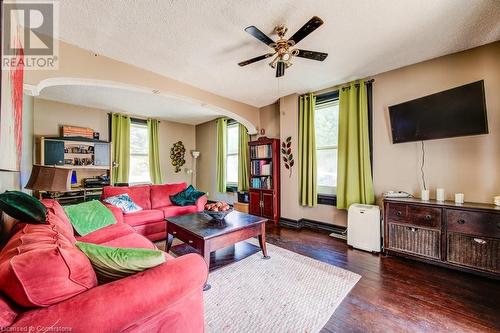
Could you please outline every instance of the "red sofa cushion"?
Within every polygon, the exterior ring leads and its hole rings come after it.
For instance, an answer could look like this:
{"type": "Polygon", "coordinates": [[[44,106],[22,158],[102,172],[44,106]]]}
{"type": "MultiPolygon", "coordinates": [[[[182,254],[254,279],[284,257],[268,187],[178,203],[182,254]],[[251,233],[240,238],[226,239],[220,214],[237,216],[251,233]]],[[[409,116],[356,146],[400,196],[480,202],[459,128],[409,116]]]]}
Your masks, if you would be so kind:
{"type": "Polygon", "coordinates": [[[146,210],[152,209],[151,208],[150,185],[139,185],[135,186],[124,187],[114,186],[108,186],[104,187],[101,199],[103,199],[121,194],[128,194],[133,201],[142,208],[146,210]]]}
{"type": "Polygon", "coordinates": [[[11,299],[19,305],[27,307],[40,306],[45,307],[62,301],[93,288],[97,285],[96,276],[87,257],[79,250],[54,225],[24,225],[9,241],[0,253],[0,290],[11,299]]]}
{"type": "Polygon", "coordinates": [[[126,214],[124,214],[124,222],[132,226],[142,225],[144,224],[163,220],[164,218],[163,212],[160,210],[144,210],[140,211],[126,214]]]}
{"type": "Polygon", "coordinates": [[[0,331],[4,331],[1,329],[10,326],[14,321],[18,314],[18,313],[11,304],[7,302],[4,298],[0,296],[0,331]]]}
{"type": "Polygon", "coordinates": [[[73,227],[70,221],[62,207],[56,200],[50,199],[43,199],[42,202],[47,208],[47,223],[57,228],[59,232],[60,232],[74,244],[77,241],[74,237],[74,232],[73,227]]]}
{"type": "Polygon", "coordinates": [[[151,202],[153,210],[158,208],[172,205],[170,198],[171,195],[174,195],[182,191],[187,188],[187,184],[185,183],[170,184],[152,185],[151,188],[151,202]]]}
{"type": "Polygon", "coordinates": [[[82,237],[80,236],[76,237],[79,241],[97,244],[103,244],[107,242],[112,241],[113,239],[122,237],[127,235],[136,233],[132,227],[127,224],[123,223],[118,223],[116,224],[110,225],[82,237]]]}
{"type": "Polygon", "coordinates": [[[137,248],[152,249],[156,249],[156,246],[149,240],[143,236],[135,232],[132,234],[130,234],[119,237],[104,243],[99,244],[99,245],[111,247],[124,248],[137,248]]]}
{"type": "Polygon", "coordinates": [[[196,213],[198,210],[196,205],[192,205],[188,206],[169,206],[161,208],[165,217],[165,218],[170,217],[181,215],[196,213]]]}

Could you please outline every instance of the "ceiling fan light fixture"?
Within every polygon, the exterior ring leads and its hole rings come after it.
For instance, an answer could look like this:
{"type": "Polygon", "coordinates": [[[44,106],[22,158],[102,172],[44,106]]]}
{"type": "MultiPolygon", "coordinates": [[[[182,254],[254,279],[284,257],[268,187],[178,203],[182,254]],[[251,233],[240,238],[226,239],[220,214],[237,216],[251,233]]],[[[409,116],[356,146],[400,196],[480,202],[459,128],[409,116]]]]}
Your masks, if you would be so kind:
{"type": "Polygon", "coordinates": [[[288,39],[284,37],[288,30],[284,24],[276,26],[274,32],[279,36],[278,40],[274,41],[256,27],[251,25],[244,30],[260,41],[264,43],[273,49],[275,53],[270,53],[260,56],[238,63],[239,66],[244,66],[264,59],[268,57],[277,56],[268,64],[271,68],[276,69],[276,77],[280,77],[284,75],[285,68],[289,68],[293,64],[292,60],[295,56],[312,60],[323,61],[327,57],[327,53],[318,52],[293,48],[295,45],[315,30],[324,23],[319,17],[313,16],[310,20],[288,39]]]}

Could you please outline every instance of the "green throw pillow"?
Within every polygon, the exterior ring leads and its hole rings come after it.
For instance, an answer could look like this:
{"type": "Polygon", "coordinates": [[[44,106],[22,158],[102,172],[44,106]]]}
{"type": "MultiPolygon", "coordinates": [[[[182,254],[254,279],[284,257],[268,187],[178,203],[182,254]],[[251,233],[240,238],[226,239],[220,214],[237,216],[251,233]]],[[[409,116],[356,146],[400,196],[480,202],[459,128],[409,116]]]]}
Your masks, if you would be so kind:
{"type": "Polygon", "coordinates": [[[193,205],[195,204],[197,199],[204,195],[205,195],[205,193],[197,190],[191,185],[189,187],[182,191],[172,196],[170,196],[171,201],[176,205],[179,206],[184,206],[193,205]]]}
{"type": "Polygon", "coordinates": [[[74,228],[81,237],[112,224],[116,223],[115,218],[111,211],[100,202],[95,200],[63,207],[74,228]]]}
{"type": "Polygon", "coordinates": [[[25,223],[42,224],[46,223],[46,207],[35,197],[19,191],[6,191],[0,195],[0,209],[13,218],[25,223]]]}
{"type": "Polygon", "coordinates": [[[166,261],[163,251],[139,248],[118,248],[102,246],[94,244],[82,242],[77,242],[76,245],[90,260],[96,272],[99,282],[104,283],[120,279],[159,265],[166,261]]]}

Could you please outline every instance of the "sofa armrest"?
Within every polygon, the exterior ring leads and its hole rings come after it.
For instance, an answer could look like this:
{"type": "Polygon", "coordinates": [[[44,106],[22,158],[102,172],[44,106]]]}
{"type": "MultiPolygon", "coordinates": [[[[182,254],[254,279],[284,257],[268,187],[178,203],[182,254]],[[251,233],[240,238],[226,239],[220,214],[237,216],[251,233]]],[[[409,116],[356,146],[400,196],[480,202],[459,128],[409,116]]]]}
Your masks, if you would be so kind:
{"type": "Polygon", "coordinates": [[[208,199],[206,195],[203,195],[203,196],[197,199],[196,203],[197,211],[200,212],[204,210],[204,208],[208,201],[208,199]]]}
{"type": "Polygon", "coordinates": [[[136,323],[161,313],[185,298],[198,296],[203,303],[202,290],[208,275],[207,266],[203,258],[197,254],[189,254],[173,259],[168,259],[164,264],[123,279],[99,286],[69,299],[49,307],[28,311],[19,316],[11,328],[19,328],[32,326],[39,327],[71,327],[73,332],[121,332],[136,323]]]}
{"type": "Polygon", "coordinates": [[[124,222],[123,213],[122,209],[120,208],[105,202],[102,202],[113,214],[115,218],[117,223],[122,223],[124,222]]]}

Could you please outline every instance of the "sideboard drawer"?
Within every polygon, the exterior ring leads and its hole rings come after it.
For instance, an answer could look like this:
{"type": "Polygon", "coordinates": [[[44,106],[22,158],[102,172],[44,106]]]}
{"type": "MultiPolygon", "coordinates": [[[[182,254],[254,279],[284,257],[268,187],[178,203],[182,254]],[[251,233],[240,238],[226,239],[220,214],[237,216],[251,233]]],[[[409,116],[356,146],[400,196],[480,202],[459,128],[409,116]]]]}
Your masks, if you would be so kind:
{"type": "Polygon", "coordinates": [[[442,212],[441,208],[425,207],[416,205],[414,206],[408,206],[408,214],[410,223],[417,225],[422,226],[429,228],[441,228],[441,224],[442,212]]]}
{"type": "Polygon", "coordinates": [[[452,209],[446,209],[447,231],[487,237],[500,238],[500,214],[481,212],[477,212],[452,209]]]}
{"type": "Polygon", "coordinates": [[[426,257],[434,259],[440,259],[441,257],[440,251],[441,247],[440,231],[423,228],[413,227],[408,225],[404,225],[392,223],[388,223],[389,233],[389,249],[395,250],[426,257]]]}
{"type": "Polygon", "coordinates": [[[474,236],[457,233],[448,233],[447,238],[447,260],[448,262],[474,268],[493,272],[500,273],[500,240],[484,237],[479,238],[474,236]]]}
{"type": "Polygon", "coordinates": [[[393,220],[397,220],[397,221],[406,219],[408,215],[407,211],[408,207],[409,206],[405,204],[401,204],[389,203],[387,207],[388,207],[387,215],[388,219],[393,220]]]}
{"type": "Polygon", "coordinates": [[[441,222],[442,210],[439,208],[428,207],[417,205],[412,205],[396,204],[390,203],[387,216],[388,216],[388,222],[402,223],[429,228],[441,229],[441,222]]]}

